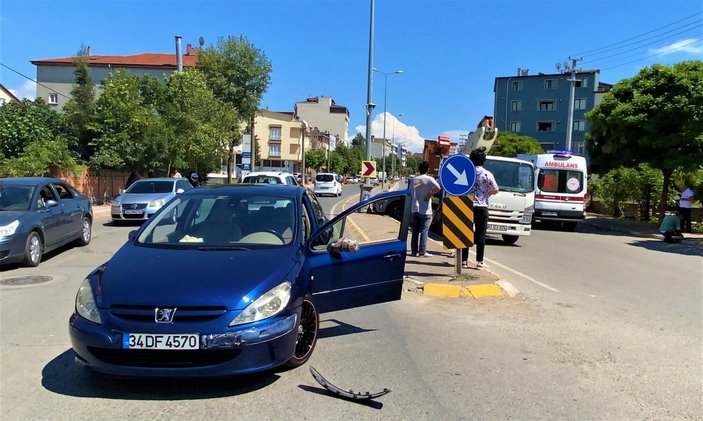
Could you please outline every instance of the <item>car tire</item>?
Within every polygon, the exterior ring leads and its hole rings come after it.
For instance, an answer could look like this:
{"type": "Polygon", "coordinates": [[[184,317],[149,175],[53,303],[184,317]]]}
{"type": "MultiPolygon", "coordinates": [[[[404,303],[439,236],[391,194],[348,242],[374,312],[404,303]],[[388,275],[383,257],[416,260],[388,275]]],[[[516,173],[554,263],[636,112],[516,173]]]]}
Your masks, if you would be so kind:
{"type": "Polygon", "coordinates": [[[519,237],[520,236],[502,235],[503,242],[509,245],[515,244],[518,241],[519,237]]]}
{"type": "Polygon", "coordinates": [[[25,245],[25,254],[23,262],[25,266],[34,267],[38,266],[41,260],[43,251],[43,247],[42,240],[38,232],[32,231],[28,236],[25,245]]]}
{"type": "Polygon", "coordinates": [[[300,320],[297,327],[297,335],[295,349],[293,356],[284,365],[289,368],[295,368],[304,364],[308,361],[314,350],[319,332],[319,315],[311,297],[307,296],[303,300],[301,307],[301,313],[300,320]]]}
{"type": "Polygon", "coordinates": [[[83,216],[81,223],[81,228],[80,237],[76,241],[77,246],[85,246],[89,244],[91,240],[92,236],[92,222],[87,216],[83,216]]]}

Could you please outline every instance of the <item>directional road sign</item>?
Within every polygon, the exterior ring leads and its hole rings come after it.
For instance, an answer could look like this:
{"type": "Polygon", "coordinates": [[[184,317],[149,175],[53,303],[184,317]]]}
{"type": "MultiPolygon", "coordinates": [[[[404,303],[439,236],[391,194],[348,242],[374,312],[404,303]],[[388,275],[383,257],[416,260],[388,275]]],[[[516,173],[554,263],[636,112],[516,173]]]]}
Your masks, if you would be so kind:
{"type": "Polygon", "coordinates": [[[458,154],[449,157],[445,160],[440,169],[439,174],[440,182],[443,188],[449,195],[456,196],[462,196],[468,194],[474,184],[476,175],[475,167],[469,158],[466,155],[458,154]]]}
{"type": "Polygon", "coordinates": [[[361,171],[362,177],[375,177],[376,175],[376,162],[374,161],[362,161],[362,166],[361,171]]]}

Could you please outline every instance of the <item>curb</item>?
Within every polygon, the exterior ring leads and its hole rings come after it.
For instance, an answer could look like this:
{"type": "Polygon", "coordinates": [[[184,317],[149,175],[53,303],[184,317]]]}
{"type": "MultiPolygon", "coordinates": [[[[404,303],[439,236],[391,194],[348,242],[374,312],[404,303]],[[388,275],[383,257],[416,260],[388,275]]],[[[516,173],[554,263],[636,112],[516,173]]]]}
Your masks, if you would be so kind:
{"type": "Polygon", "coordinates": [[[422,289],[424,295],[435,297],[452,298],[469,298],[478,299],[488,297],[502,297],[506,296],[513,298],[520,294],[520,290],[513,286],[510,282],[503,280],[499,280],[494,283],[463,286],[438,283],[423,283],[407,276],[405,279],[418,285],[417,288],[422,289]]]}

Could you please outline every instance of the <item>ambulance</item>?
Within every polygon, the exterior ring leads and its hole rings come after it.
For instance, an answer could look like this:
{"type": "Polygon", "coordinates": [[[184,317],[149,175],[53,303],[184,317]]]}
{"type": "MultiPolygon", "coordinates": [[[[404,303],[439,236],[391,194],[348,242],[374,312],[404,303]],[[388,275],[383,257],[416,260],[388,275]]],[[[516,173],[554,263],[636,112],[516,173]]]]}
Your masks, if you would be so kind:
{"type": "Polygon", "coordinates": [[[535,167],[535,207],[533,217],[533,221],[556,222],[563,223],[564,227],[570,230],[574,229],[578,222],[585,220],[585,200],[587,192],[587,163],[585,157],[573,155],[568,149],[560,151],[548,151],[544,154],[519,154],[516,158],[531,162],[535,167]]]}

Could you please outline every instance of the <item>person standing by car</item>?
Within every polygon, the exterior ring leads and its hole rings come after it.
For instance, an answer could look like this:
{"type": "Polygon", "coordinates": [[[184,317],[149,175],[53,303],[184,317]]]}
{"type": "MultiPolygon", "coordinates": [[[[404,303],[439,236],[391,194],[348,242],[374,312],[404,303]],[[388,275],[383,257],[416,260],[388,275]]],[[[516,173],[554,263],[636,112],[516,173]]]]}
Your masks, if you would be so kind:
{"type": "Polygon", "coordinates": [[[663,219],[661,225],[659,229],[664,237],[664,241],[670,243],[677,243],[683,241],[683,236],[681,230],[682,222],[681,224],[680,214],[667,214],[663,219]]]}
{"type": "Polygon", "coordinates": [[[691,219],[692,205],[694,196],[694,192],[685,184],[683,190],[680,195],[679,202],[679,213],[681,216],[681,225],[682,231],[684,230],[688,233],[692,233],[692,223],[691,219]]]}
{"type": "Polygon", "coordinates": [[[125,189],[129,188],[134,182],[140,179],[136,172],[131,172],[125,184],[125,189]]]}
{"type": "MultiPolygon", "coordinates": [[[[484,264],[485,236],[486,236],[488,216],[488,205],[489,197],[499,192],[499,188],[492,173],[483,167],[486,160],[485,146],[472,150],[469,157],[476,169],[475,182],[468,195],[473,195],[474,229],[474,243],[477,247],[476,252],[477,269],[484,269],[484,264]]],[[[462,248],[462,267],[468,268],[468,256],[469,252],[468,248],[462,248]]]]}
{"type": "Polygon", "coordinates": [[[175,178],[178,179],[182,178],[182,175],[178,172],[177,168],[174,167],[170,176],[171,178],[175,178]]]}
{"type": "Polygon", "coordinates": [[[431,200],[432,196],[441,190],[438,182],[432,177],[426,174],[429,168],[429,162],[423,161],[418,167],[420,175],[414,178],[412,184],[412,198],[411,213],[412,211],[411,226],[412,231],[411,240],[411,250],[412,256],[433,256],[427,250],[427,243],[428,233],[432,219],[432,211],[431,200]]]}

